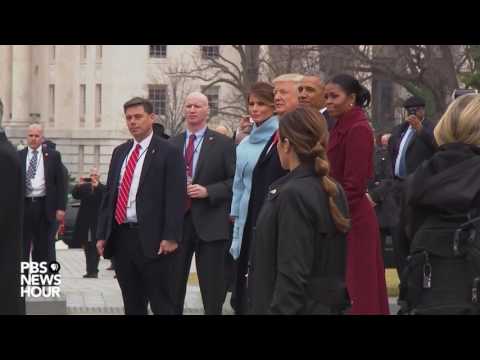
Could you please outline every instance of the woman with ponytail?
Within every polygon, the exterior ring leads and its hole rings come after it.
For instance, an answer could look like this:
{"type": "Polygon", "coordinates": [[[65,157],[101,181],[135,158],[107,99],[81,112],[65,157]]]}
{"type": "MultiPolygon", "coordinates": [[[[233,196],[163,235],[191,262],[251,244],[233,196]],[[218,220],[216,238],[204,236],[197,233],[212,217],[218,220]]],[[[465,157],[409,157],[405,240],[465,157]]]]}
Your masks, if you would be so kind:
{"type": "Polygon", "coordinates": [[[329,164],[326,153],[328,133],[326,121],[320,113],[309,108],[301,107],[282,116],[279,123],[279,138],[277,149],[282,168],[289,170],[289,174],[279,179],[270,186],[268,194],[257,221],[252,262],[253,282],[252,313],[257,314],[341,314],[350,304],[345,283],[346,235],[350,227],[346,197],[341,187],[329,177],[329,164]]]}
{"type": "Polygon", "coordinates": [[[352,227],[348,235],[347,260],[346,278],[348,291],[352,301],[351,314],[389,314],[388,300],[386,288],[384,264],[382,256],[378,221],[367,193],[367,183],[373,176],[373,162],[374,140],[372,131],[363,108],[370,104],[370,92],[350,75],[341,74],[326,83],[325,94],[328,113],[338,121],[330,133],[328,152],[328,158],[331,164],[331,176],[342,185],[346,193],[351,217],[352,227]]]}

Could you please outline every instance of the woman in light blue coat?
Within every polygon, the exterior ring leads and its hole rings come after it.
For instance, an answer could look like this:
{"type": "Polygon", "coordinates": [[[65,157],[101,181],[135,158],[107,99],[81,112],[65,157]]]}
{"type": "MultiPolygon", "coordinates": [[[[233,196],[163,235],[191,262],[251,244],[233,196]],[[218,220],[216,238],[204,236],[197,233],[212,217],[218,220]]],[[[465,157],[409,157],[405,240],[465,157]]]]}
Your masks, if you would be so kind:
{"type": "MultiPolygon", "coordinates": [[[[274,115],[273,92],[273,86],[267,83],[259,82],[252,86],[249,95],[249,102],[248,104],[250,117],[254,124],[250,135],[244,138],[237,148],[236,169],[233,186],[233,195],[231,209],[231,217],[234,222],[232,241],[230,252],[235,260],[239,258],[243,239],[250,236],[250,227],[247,223],[250,196],[252,181],[252,174],[261,153],[274,132],[278,129],[278,118],[274,115]]],[[[238,298],[244,299],[243,294],[233,294],[240,295],[238,298]]]]}

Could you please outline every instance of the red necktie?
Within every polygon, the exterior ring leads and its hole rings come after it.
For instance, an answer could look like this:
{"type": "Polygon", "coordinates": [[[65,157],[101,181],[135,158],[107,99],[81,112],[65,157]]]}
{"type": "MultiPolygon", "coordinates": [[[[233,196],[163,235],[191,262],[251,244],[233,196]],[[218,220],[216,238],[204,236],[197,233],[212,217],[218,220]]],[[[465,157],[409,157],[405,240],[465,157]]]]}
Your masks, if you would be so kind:
{"type": "MultiPolygon", "coordinates": [[[[185,158],[186,168],[187,178],[189,178],[188,185],[191,181],[193,176],[193,157],[195,149],[194,148],[194,144],[196,137],[193,133],[192,135],[190,135],[188,144],[185,153],[185,158]]],[[[186,205],[186,211],[188,211],[191,207],[191,199],[187,194],[186,205]]]]}
{"type": "Polygon", "coordinates": [[[272,146],[277,144],[279,140],[279,130],[276,130],[274,137],[274,139],[272,143],[272,146]]]}
{"type": "Polygon", "coordinates": [[[130,189],[132,181],[135,168],[138,161],[141,145],[137,144],[128,161],[127,166],[122,179],[120,189],[118,194],[115,215],[115,219],[118,224],[124,223],[126,216],[126,212],[130,189]]]}

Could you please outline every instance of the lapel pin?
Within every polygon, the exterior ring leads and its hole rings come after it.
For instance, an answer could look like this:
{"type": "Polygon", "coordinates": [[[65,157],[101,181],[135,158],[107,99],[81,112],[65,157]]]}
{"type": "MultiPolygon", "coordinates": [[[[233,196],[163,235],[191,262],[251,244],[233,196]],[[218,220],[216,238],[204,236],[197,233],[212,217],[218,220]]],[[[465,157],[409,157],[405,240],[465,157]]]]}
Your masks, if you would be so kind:
{"type": "Polygon", "coordinates": [[[273,189],[269,192],[273,195],[276,194],[277,190],[278,189],[273,189]]]}
{"type": "Polygon", "coordinates": [[[156,153],[155,152],[155,149],[152,149],[152,154],[156,153]]]}
{"type": "Polygon", "coordinates": [[[209,141],[212,141],[213,139],[213,137],[209,137],[209,141]]]}

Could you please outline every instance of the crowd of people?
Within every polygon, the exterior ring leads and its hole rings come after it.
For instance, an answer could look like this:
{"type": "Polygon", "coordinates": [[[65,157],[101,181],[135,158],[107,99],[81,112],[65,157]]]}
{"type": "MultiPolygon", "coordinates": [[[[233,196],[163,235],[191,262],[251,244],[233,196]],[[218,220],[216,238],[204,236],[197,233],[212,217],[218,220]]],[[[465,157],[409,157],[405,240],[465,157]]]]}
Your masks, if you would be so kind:
{"type": "MultiPolygon", "coordinates": [[[[191,264],[194,253],[205,314],[221,315],[227,292],[232,291],[231,304],[236,314],[389,314],[383,255],[387,236],[393,239],[394,263],[400,278],[400,314],[478,313],[480,277],[480,147],[480,95],[465,94],[454,100],[436,126],[425,117],[425,100],[414,95],[404,102],[406,120],[387,133],[375,135],[365,109],[370,103],[370,92],[351,75],[341,74],[325,81],[320,77],[285,73],[271,82],[256,82],[248,92],[248,116],[243,117],[234,133],[222,125],[210,130],[208,97],[197,91],[188,95],[184,103],[185,131],[171,139],[157,122],[151,102],[138,96],[124,103],[125,122],[132,138],[113,150],[106,184],[101,183],[97,169],[92,169],[88,177],[82,177],[70,193],[81,202],[74,235],[84,246],[86,261],[86,278],[98,278],[100,256],[112,260],[127,315],[145,315],[150,310],[155,314],[182,314],[191,264]]],[[[18,182],[23,184],[9,213],[22,217],[23,227],[15,226],[10,230],[22,236],[21,245],[14,248],[18,259],[49,262],[55,259],[54,238],[65,215],[68,176],[58,151],[44,138],[42,125],[34,124],[27,129],[27,147],[17,153],[18,182]]],[[[12,151],[6,139],[1,139],[2,166],[8,162],[2,158],[12,151]]],[[[13,300],[4,299],[5,308],[14,309],[13,300]]],[[[6,269],[5,273],[13,274],[12,259],[6,269]]],[[[1,286],[13,288],[11,280],[1,286]]],[[[1,222],[9,221],[2,212],[1,222]]]]}

